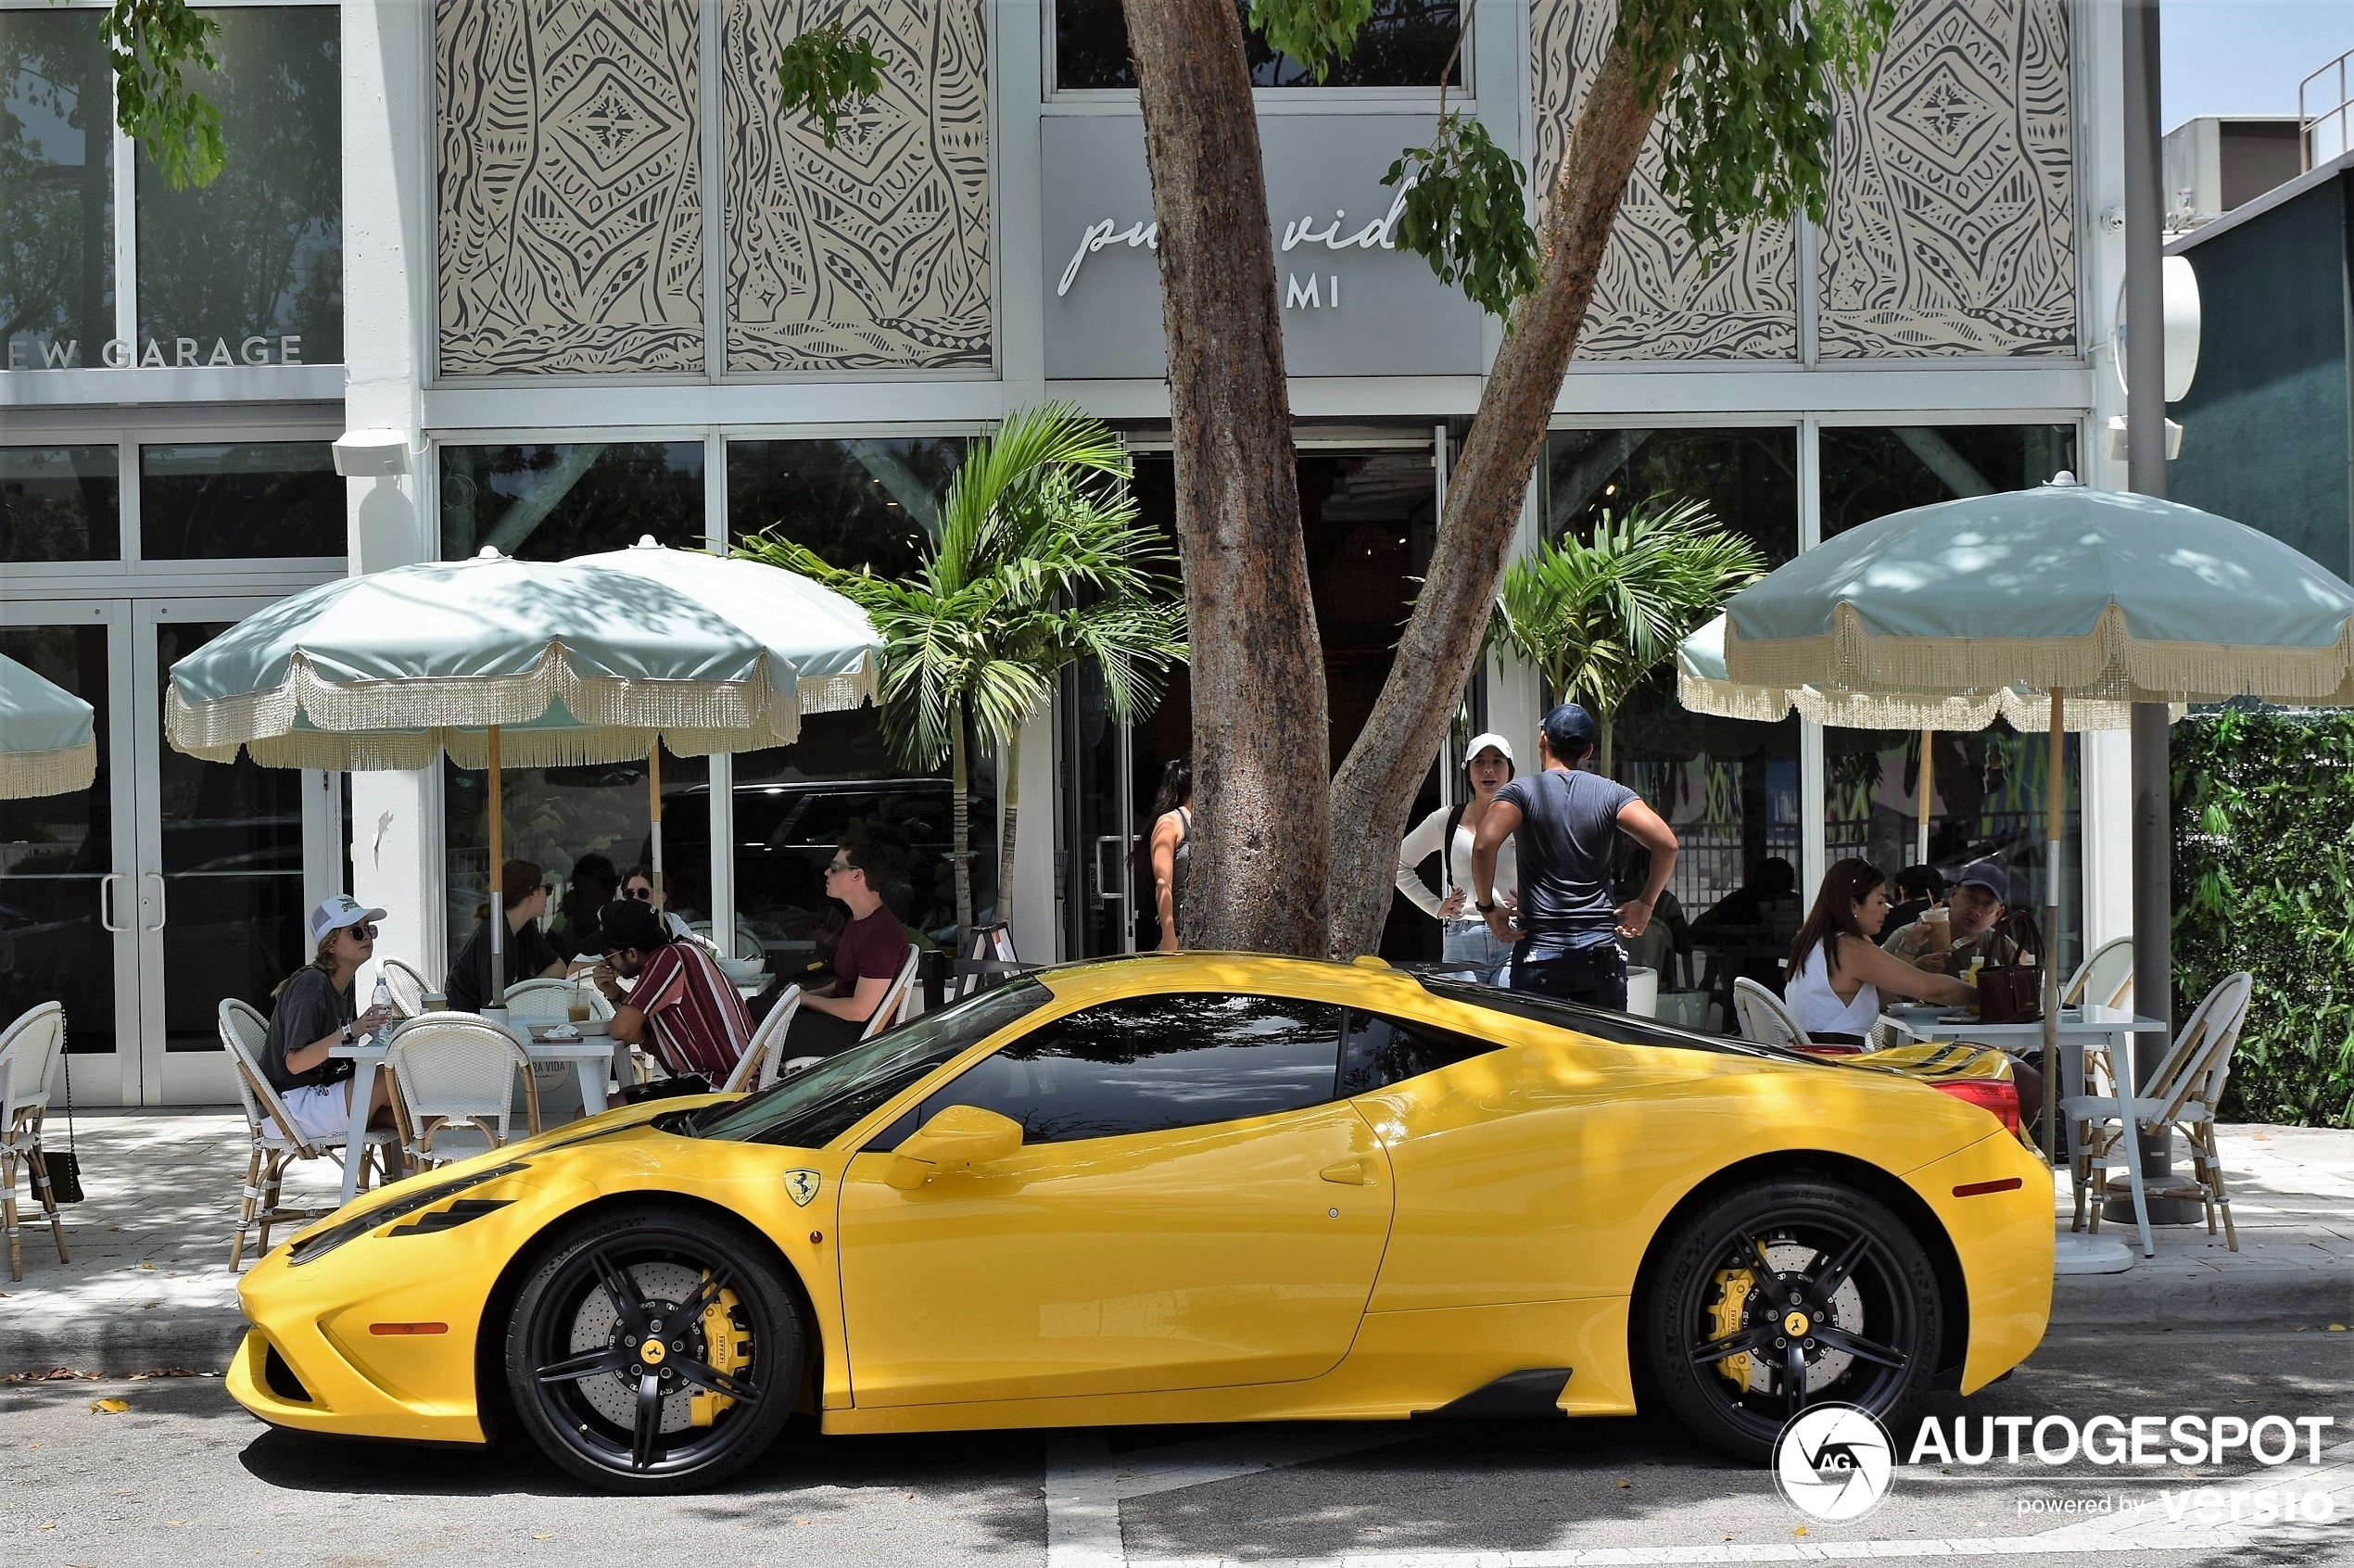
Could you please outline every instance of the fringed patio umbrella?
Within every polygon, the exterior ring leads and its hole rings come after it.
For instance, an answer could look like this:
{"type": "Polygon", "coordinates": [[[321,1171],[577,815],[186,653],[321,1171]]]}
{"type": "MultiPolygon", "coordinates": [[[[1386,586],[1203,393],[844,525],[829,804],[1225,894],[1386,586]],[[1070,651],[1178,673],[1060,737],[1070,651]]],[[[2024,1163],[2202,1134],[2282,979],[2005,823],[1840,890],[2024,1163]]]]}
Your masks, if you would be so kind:
{"type": "Polygon", "coordinates": [[[88,788],[95,778],[96,756],[93,705],[16,662],[0,656],[0,799],[18,799],[70,793],[88,788]]]}

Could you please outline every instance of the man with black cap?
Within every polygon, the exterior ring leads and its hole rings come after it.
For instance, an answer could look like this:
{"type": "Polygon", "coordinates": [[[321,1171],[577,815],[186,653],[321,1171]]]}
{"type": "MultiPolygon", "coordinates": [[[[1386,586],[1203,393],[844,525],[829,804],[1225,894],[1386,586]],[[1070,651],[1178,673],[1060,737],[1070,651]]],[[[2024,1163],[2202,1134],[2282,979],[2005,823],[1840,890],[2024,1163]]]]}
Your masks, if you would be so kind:
{"type": "Polygon", "coordinates": [[[1617,938],[1640,936],[1671,877],[1679,844],[1672,828],[1630,789],[1578,766],[1594,752],[1599,733],[1589,714],[1578,703],[1563,703],[1546,715],[1538,740],[1541,770],[1503,786],[1480,821],[1471,860],[1474,904],[1497,939],[1516,943],[1510,972],[1511,988],[1623,1011],[1626,999],[1626,972],[1617,938]],[[1650,872],[1641,893],[1623,905],[1614,902],[1611,870],[1620,832],[1651,852],[1650,872]],[[1515,846],[1519,878],[1517,912],[1495,900],[1494,881],[1499,851],[1509,837],[1515,846]]]}
{"type": "Polygon", "coordinates": [[[1997,860],[1983,858],[1964,866],[1949,892],[1943,931],[1934,918],[1918,918],[1898,929],[1882,943],[1885,950],[1919,967],[1968,980],[1973,965],[2000,966],[2018,962],[2018,947],[1996,930],[2008,901],[2006,872],[1997,860]]]}
{"type": "Polygon", "coordinates": [[[749,1043],[751,1025],[742,999],[707,953],[693,941],[677,939],[649,903],[621,899],[607,904],[600,914],[599,941],[603,958],[591,978],[616,1008],[609,1027],[613,1037],[628,1044],[656,1048],[673,1075],[693,1073],[716,1085],[727,1080],[749,1043]],[[624,992],[619,980],[633,979],[634,988],[624,992]]]}

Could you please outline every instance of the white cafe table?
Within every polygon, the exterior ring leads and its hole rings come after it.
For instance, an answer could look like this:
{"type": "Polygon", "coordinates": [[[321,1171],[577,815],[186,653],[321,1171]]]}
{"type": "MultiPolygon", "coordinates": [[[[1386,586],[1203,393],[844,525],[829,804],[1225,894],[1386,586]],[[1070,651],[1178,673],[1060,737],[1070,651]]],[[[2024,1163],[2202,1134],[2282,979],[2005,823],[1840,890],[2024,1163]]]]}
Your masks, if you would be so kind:
{"type": "MultiPolygon", "coordinates": [[[[567,1042],[532,1041],[525,1029],[509,1026],[507,1031],[521,1043],[532,1062],[572,1062],[580,1082],[584,1117],[598,1115],[607,1108],[606,1083],[614,1063],[614,1041],[602,1033],[567,1042]]],[[[351,1100],[356,1111],[347,1140],[340,1202],[347,1204],[353,1200],[365,1144],[366,1123],[364,1109],[373,1093],[373,1082],[387,1056],[379,1035],[366,1038],[354,1044],[330,1047],[329,1056],[351,1060],[355,1065],[351,1100]]]]}
{"type": "MultiPolygon", "coordinates": [[[[2155,1256],[2138,1148],[2122,1100],[2133,1074],[2131,1043],[2133,1034],[2167,1032],[2166,1023],[2122,1008],[2091,1005],[2061,1008],[2055,1029],[2064,1099],[2086,1094],[2085,1056],[2089,1047],[2107,1046],[2119,1094],[2118,1113],[2129,1134],[2120,1141],[2144,1257],[2155,1256]]],[[[1921,1040],[1964,1041],[2006,1050],[2032,1060],[2039,1056],[2044,1038],[2043,1022],[1992,1024],[1964,1017],[1955,1009],[1924,1005],[1883,1008],[1884,1015],[1921,1040]]],[[[2099,1238],[2062,1235],[2059,1264],[2061,1272],[2102,1272],[2125,1265],[2099,1265],[2095,1253],[2107,1250],[2099,1238]]]]}

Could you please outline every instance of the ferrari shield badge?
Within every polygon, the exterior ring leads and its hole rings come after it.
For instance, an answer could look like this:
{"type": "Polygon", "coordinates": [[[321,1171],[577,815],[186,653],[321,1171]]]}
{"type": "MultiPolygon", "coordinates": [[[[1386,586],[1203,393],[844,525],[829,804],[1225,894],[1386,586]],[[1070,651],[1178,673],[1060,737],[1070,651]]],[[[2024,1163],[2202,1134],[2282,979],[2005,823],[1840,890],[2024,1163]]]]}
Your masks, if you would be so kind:
{"type": "Polygon", "coordinates": [[[789,1195],[798,1207],[806,1207],[814,1200],[820,1187],[821,1178],[818,1172],[804,1168],[784,1172],[783,1182],[789,1195]]]}

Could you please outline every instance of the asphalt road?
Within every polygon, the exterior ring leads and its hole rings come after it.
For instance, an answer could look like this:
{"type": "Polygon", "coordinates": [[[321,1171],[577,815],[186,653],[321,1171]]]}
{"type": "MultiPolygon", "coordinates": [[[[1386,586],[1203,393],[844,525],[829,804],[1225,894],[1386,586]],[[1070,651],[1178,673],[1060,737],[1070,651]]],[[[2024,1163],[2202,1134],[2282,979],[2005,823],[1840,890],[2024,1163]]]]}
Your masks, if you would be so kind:
{"type": "Polygon", "coordinates": [[[1968,1553],[2033,1562],[2112,1557],[2138,1563],[2354,1563],[2354,1334],[2310,1332],[2057,1334],[2015,1376],[1970,1401],[1941,1401],[1943,1416],[2156,1415],[2333,1417],[2319,1439],[2324,1461],[2261,1472],[2243,1460],[2218,1469],[2122,1472],[2084,1462],[1900,1467],[1877,1510],[1845,1525],[1807,1522],[1778,1495],[1769,1475],[1700,1452],[1671,1427],[1645,1421],[1191,1428],[829,1439],[791,1433],[762,1464],[715,1494],[622,1500],[584,1492],[530,1454],[455,1452],[319,1439],[267,1431],[233,1406],[215,1379],[20,1385],[0,1388],[0,1561],[11,1564],[591,1564],[794,1562],[906,1568],[969,1562],[1051,1563],[1051,1568],[1282,1561],[1424,1568],[1533,1568],[1613,1562],[1745,1562],[1968,1553]],[[2330,1523],[2257,1524],[2269,1493],[2330,1523]],[[91,1409],[109,1397],[129,1402],[120,1413],[91,1409]]]}

